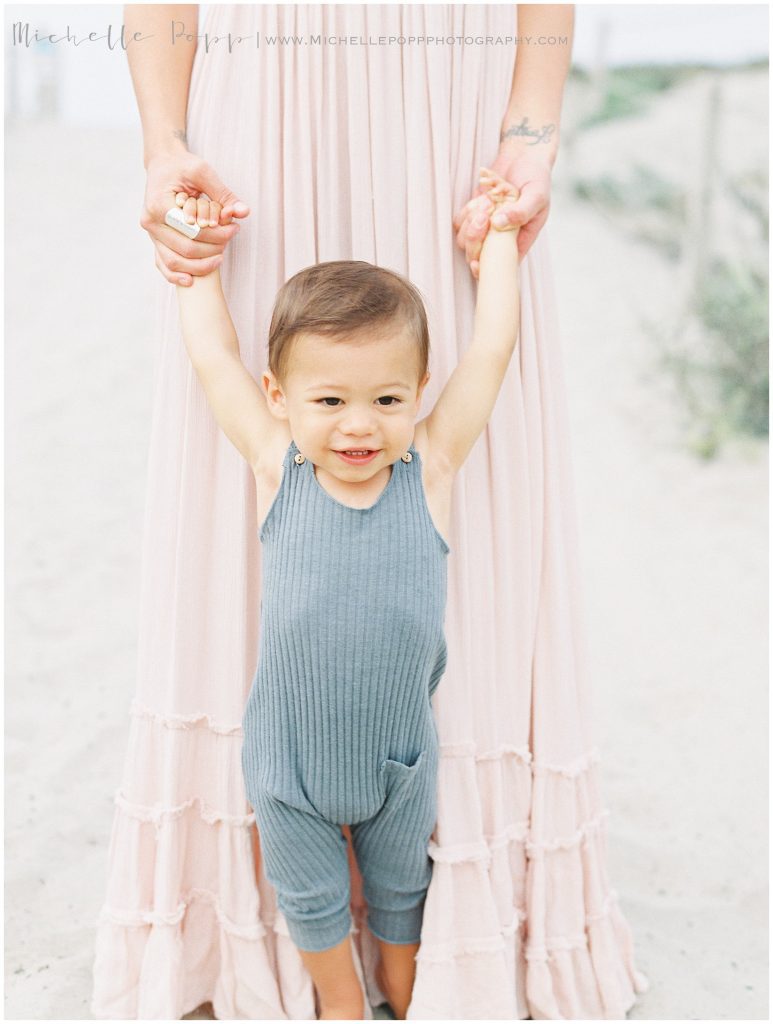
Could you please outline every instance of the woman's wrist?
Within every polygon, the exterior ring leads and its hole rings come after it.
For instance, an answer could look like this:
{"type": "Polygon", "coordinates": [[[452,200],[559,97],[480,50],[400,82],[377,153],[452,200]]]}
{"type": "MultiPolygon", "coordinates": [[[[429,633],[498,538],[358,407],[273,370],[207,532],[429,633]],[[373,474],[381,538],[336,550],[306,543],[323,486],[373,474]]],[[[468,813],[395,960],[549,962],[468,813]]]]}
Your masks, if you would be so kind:
{"type": "MultiPolygon", "coordinates": [[[[500,133],[499,154],[511,159],[525,154],[543,161],[552,169],[557,159],[560,137],[558,124],[547,122],[534,130],[534,134],[525,134],[523,120],[507,120],[503,121],[500,133]]],[[[531,131],[527,122],[526,130],[531,131]]]]}
{"type": "Polygon", "coordinates": [[[183,129],[175,129],[171,128],[145,140],[143,160],[146,171],[151,161],[181,153],[189,153],[186,134],[183,129]]]}
{"type": "Polygon", "coordinates": [[[497,160],[512,162],[523,156],[528,156],[532,159],[539,161],[545,166],[548,172],[552,173],[558,154],[558,147],[542,148],[526,145],[513,145],[505,142],[500,145],[497,155],[497,160]]]}

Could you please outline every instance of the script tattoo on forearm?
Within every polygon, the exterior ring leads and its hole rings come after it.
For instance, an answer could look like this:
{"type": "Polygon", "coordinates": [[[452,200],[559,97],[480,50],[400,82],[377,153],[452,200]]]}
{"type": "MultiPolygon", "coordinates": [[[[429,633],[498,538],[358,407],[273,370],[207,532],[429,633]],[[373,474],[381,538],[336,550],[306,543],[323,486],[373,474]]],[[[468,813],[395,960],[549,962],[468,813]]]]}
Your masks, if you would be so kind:
{"type": "Polygon", "coordinates": [[[533,128],[528,126],[528,117],[523,117],[522,121],[518,124],[514,124],[500,132],[500,143],[507,138],[512,138],[525,136],[533,139],[528,145],[535,145],[541,143],[550,143],[557,128],[556,124],[546,124],[539,128],[533,128]]]}
{"type": "Polygon", "coordinates": [[[172,131],[173,137],[181,141],[187,146],[188,142],[186,132],[184,129],[178,129],[172,131]]]}

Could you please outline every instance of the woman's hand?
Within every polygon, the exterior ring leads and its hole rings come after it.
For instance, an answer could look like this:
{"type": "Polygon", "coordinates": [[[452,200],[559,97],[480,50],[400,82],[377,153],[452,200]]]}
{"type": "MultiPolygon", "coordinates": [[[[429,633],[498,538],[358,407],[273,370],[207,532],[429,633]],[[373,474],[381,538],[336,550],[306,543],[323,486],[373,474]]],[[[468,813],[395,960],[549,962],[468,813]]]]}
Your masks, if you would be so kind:
{"type": "Polygon", "coordinates": [[[145,198],[140,224],[149,234],[156,249],[155,260],[157,268],[171,284],[192,285],[192,277],[207,275],[215,269],[217,258],[241,227],[232,219],[246,217],[250,211],[221,181],[208,163],[193,153],[179,151],[153,158],[148,162],[145,198]],[[199,204],[196,199],[190,201],[201,207],[202,217],[206,213],[207,223],[194,241],[165,223],[165,213],[177,204],[176,197],[180,191],[195,197],[205,194],[206,200],[199,204]],[[209,198],[219,213],[219,222],[216,227],[209,224],[209,198]]]}
{"type": "MultiPolygon", "coordinates": [[[[534,147],[525,148],[504,144],[494,161],[488,166],[517,188],[520,194],[517,202],[510,204],[505,212],[509,223],[520,228],[518,235],[519,262],[523,260],[545,222],[549,213],[552,164],[550,159],[533,151],[534,147]]],[[[476,280],[479,276],[479,258],[481,247],[491,225],[489,219],[492,207],[478,185],[472,197],[453,218],[457,244],[465,253],[465,257],[476,280]]]]}

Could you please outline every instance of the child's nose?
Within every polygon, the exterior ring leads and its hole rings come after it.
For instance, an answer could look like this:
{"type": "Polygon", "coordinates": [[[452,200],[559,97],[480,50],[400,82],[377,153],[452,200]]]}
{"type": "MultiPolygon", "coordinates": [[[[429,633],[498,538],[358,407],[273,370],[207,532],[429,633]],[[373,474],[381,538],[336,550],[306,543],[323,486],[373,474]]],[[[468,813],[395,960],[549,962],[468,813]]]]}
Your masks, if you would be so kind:
{"type": "Polygon", "coordinates": [[[366,434],[371,432],[374,426],[372,414],[369,411],[349,410],[344,419],[342,424],[342,428],[346,433],[361,434],[366,434]]]}

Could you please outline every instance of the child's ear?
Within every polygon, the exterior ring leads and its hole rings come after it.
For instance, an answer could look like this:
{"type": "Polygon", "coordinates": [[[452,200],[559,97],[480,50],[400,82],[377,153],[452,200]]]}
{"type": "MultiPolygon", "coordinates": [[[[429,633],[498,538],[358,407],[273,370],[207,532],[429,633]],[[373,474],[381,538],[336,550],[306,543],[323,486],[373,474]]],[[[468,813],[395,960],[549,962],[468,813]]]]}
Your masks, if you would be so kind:
{"type": "Polygon", "coordinates": [[[261,382],[266,398],[269,410],[277,419],[287,419],[286,401],[284,393],[274,374],[268,370],[262,374],[261,382]]]}

